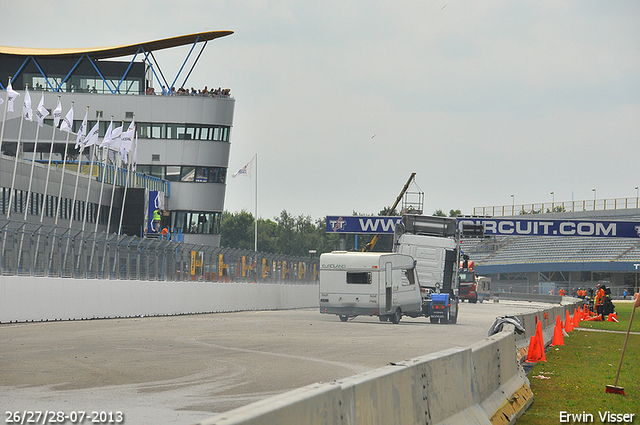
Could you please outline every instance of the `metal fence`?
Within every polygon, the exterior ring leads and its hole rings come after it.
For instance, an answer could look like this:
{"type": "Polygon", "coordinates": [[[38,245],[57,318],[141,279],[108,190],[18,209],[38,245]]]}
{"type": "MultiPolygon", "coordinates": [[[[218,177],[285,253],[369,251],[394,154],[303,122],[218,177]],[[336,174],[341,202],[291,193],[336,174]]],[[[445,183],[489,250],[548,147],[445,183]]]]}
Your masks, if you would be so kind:
{"type": "Polygon", "coordinates": [[[175,281],[314,283],[318,278],[318,258],[291,256],[220,247],[213,247],[161,239],[91,232],[5,220],[0,220],[0,273],[6,276],[25,276],[103,279],[175,281]]]}
{"type": "Polygon", "coordinates": [[[591,211],[606,210],[635,209],[640,208],[640,197],[633,197],[629,198],[596,199],[592,200],[551,202],[541,203],[517,204],[482,207],[473,207],[473,215],[504,216],[510,216],[532,214],[539,214],[559,212],[568,212],[591,211]]]}

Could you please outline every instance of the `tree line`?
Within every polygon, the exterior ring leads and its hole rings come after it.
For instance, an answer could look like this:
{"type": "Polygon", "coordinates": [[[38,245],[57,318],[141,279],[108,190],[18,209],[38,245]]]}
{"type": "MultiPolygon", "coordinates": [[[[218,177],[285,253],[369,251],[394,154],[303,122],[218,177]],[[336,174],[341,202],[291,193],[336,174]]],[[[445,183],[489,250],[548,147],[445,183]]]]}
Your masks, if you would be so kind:
{"type": "MultiPolygon", "coordinates": [[[[309,215],[293,216],[284,209],[277,218],[271,219],[258,218],[257,222],[258,234],[257,246],[259,251],[285,255],[302,256],[317,256],[323,253],[339,249],[340,245],[340,234],[326,232],[326,223],[325,218],[313,220],[309,215]],[[316,251],[312,255],[309,251],[316,251]]],[[[254,250],[254,241],[255,221],[252,213],[244,210],[232,213],[227,211],[223,212],[221,223],[221,246],[232,248],[254,250]]],[[[374,235],[359,235],[345,234],[345,247],[348,251],[356,249],[360,250],[371,241],[374,235]]],[[[392,251],[393,235],[379,235],[378,240],[373,250],[379,252],[392,251]]],[[[388,207],[379,212],[378,216],[399,215],[396,211],[390,211],[388,207]]],[[[449,216],[454,217],[460,214],[460,210],[451,210],[449,216]]],[[[441,216],[446,216],[441,210],[436,210],[432,215],[441,216]]],[[[359,214],[354,211],[353,216],[370,214],[359,214]]]]}

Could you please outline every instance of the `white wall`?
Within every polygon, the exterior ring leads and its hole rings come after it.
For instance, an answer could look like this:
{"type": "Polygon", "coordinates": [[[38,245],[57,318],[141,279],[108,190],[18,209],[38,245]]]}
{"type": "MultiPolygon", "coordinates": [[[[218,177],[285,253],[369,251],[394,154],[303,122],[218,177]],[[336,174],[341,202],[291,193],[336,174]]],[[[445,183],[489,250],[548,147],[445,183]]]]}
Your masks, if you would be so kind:
{"type": "Polygon", "coordinates": [[[0,323],[33,321],[64,320],[160,315],[169,315],[197,313],[318,307],[318,285],[231,283],[189,282],[169,282],[126,280],[105,280],[2,276],[0,280],[0,323]]]}

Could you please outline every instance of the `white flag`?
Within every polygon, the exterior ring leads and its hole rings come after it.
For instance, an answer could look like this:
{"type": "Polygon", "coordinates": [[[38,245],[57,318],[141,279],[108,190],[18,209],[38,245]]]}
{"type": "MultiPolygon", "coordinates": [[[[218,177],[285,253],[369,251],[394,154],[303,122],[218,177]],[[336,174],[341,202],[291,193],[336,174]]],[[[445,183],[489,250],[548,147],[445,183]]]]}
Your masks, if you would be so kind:
{"type": "Polygon", "coordinates": [[[60,126],[60,130],[68,132],[72,132],[73,120],[74,114],[73,109],[73,105],[63,120],[61,125],[60,126]]]}
{"type": "Polygon", "coordinates": [[[33,117],[33,112],[31,106],[31,100],[28,88],[25,91],[25,97],[23,107],[23,113],[24,119],[28,121],[32,121],[33,117]]]}
{"type": "Polygon", "coordinates": [[[136,171],[137,159],[137,154],[138,140],[138,136],[136,131],[135,138],[135,144],[132,161],[133,170],[134,172],[136,171]]]}
{"type": "Polygon", "coordinates": [[[99,122],[97,122],[92,128],[89,132],[85,138],[84,146],[85,148],[97,144],[99,132],[99,122]]]}
{"type": "Polygon", "coordinates": [[[103,140],[99,146],[101,148],[109,147],[112,137],[112,122],[111,122],[106,131],[103,140]]]}
{"type": "Polygon", "coordinates": [[[44,103],[44,93],[43,93],[39,104],[37,109],[36,110],[36,118],[37,116],[39,126],[42,127],[44,122],[44,119],[49,115],[49,111],[45,108],[44,103]]]}
{"type": "Polygon", "coordinates": [[[60,98],[58,98],[58,102],[57,106],[53,112],[54,126],[55,127],[57,128],[60,122],[61,117],[62,113],[62,106],[60,100],[60,98]]]}
{"type": "Polygon", "coordinates": [[[251,176],[251,170],[254,158],[256,157],[254,157],[246,164],[236,172],[232,174],[232,178],[233,176],[234,178],[239,175],[244,176],[251,176]]]}
{"type": "Polygon", "coordinates": [[[129,126],[127,130],[128,131],[123,132],[121,136],[120,147],[121,150],[126,150],[126,152],[130,152],[132,148],[132,143],[135,129],[135,125],[133,121],[132,121],[129,126]]]}
{"type": "Polygon", "coordinates": [[[13,90],[10,81],[7,87],[7,99],[8,103],[7,107],[9,112],[14,112],[14,101],[19,95],[19,93],[13,90]]]}
{"type": "Polygon", "coordinates": [[[83,140],[87,133],[87,125],[88,107],[84,117],[84,118],[80,127],[78,130],[77,135],[75,148],[78,149],[82,150],[83,148],[83,140]]]}
{"type": "Polygon", "coordinates": [[[122,133],[122,126],[121,126],[114,129],[113,130],[111,136],[111,141],[108,147],[113,150],[117,152],[120,150],[120,146],[122,133]]]}

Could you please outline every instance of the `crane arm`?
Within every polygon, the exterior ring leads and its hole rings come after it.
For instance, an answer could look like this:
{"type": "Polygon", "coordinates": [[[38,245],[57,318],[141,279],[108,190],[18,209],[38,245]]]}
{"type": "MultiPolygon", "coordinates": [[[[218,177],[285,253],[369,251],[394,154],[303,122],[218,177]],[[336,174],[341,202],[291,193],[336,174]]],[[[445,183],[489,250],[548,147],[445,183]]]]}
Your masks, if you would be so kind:
{"type": "MultiPolygon", "coordinates": [[[[395,202],[391,208],[387,213],[387,216],[392,214],[395,209],[404,195],[408,189],[411,183],[414,179],[416,174],[417,173],[413,172],[400,193],[395,202]]],[[[363,252],[369,252],[374,248],[376,244],[378,239],[377,233],[368,244],[367,243],[363,249],[363,252]]]]}

